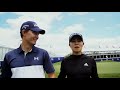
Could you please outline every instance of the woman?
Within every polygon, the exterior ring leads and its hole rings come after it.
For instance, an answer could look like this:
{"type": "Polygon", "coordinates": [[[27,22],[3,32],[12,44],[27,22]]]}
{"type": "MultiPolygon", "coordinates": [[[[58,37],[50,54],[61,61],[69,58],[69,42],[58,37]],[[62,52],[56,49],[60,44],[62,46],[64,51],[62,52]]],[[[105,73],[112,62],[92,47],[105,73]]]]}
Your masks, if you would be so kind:
{"type": "Polygon", "coordinates": [[[84,44],[82,35],[78,33],[72,33],[74,34],[70,35],[69,40],[69,45],[72,51],[72,54],[64,58],[64,60],[62,60],[61,65],[60,72],[58,76],[58,78],[82,78],[80,79],[87,78],[98,78],[97,67],[96,68],[96,63],[94,59],[82,53],[82,49],[84,44]]]}

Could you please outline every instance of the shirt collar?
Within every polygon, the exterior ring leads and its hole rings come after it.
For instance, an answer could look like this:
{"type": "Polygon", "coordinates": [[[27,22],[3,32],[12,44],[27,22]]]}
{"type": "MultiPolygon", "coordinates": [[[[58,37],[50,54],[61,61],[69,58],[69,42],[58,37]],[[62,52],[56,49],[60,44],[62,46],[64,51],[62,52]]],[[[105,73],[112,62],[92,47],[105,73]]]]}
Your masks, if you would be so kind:
{"type": "MultiPolygon", "coordinates": [[[[21,44],[17,49],[18,53],[20,53],[24,52],[21,47],[21,44]]],[[[37,47],[33,46],[32,49],[31,53],[32,52],[37,52],[37,47]]]]}

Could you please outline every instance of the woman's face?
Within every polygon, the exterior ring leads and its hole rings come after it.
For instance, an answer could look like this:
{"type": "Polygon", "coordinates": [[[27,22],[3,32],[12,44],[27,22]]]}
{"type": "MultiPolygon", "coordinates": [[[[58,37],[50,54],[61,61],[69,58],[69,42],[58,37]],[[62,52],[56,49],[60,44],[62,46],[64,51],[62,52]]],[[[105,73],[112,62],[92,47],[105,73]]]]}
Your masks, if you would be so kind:
{"type": "Polygon", "coordinates": [[[83,41],[79,40],[81,39],[76,38],[74,39],[72,39],[69,44],[71,49],[72,49],[73,53],[80,53],[82,50],[84,44],[83,41]]]}

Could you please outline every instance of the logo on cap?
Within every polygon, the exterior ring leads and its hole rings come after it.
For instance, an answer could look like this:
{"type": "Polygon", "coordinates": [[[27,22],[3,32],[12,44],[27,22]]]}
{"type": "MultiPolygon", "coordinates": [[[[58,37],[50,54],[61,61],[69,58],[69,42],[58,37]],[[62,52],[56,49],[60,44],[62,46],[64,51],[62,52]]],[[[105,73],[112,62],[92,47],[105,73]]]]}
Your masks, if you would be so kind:
{"type": "Polygon", "coordinates": [[[38,27],[36,23],[35,22],[34,27],[37,26],[38,27]]]}
{"type": "Polygon", "coordinates": [[[23,25],[21,29],[25,29],[29,28],[29,25],[23,25]]]}

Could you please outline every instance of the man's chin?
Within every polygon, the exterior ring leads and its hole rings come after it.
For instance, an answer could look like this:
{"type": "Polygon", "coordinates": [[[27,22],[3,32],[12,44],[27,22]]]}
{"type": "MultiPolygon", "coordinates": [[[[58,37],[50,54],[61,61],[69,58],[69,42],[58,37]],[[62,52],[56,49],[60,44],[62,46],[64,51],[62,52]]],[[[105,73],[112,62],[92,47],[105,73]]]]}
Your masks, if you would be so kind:
{"type": "Polygon", "coordinates": [[[33,46],[37,44],[35,43],[34,43],[30,45],[32,45],[33,46]]]}

